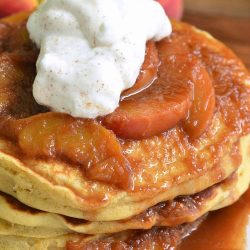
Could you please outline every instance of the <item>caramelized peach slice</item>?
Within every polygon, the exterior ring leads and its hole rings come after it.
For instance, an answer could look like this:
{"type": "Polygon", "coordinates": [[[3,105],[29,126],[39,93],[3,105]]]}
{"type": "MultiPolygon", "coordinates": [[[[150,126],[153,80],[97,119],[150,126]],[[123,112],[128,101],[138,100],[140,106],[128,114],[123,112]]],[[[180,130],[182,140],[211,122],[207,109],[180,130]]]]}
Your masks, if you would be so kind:
{"type": "Polygon", "coordinates": [[[158,52],[156,48],[155,43],[152,41],[148,41],[146,46],[146,50],[145,59],[140,71],[140,73],[133,87],[129,89],[124,91],[121,96],[121,100],[131,95],[138,93],[143,90],[150,86],[156,78],[157,76],[158,67],[160,62],[159,61],[158,52]]]}
{"type": "MultiPolygon", "coordinates": [[[[16,134],[18,143],[25,155],[33,157],[45,158],[58,158],[63,159],[80,166],[86,176],[90,179],[107,183],[112,184],[120,188],[129,189],[133,188],[133,180],[132,171],[129,163],[123,155],[121,147],[119,142],[113,133],[94,121],[83,119],[76,119],[64,114],[52,113],[45,113],[28,118],[19,120],[10,119],[6,121],[6,127],[10,128],[9,133],[16,134]]],[[[1,133],[5,130],[2,123],[1,133]]]]}
{"type": "Polygon", "coordinates": [[[196,81],[193,81],[194,86],[193,99],[192,105],[190,109],[188,118],[183,122],[183,127],[190,137],[194,139],[199,137],[206,129],[211,121],[213,117],[215,106],[215,94],[213,84],[208,73],[205,68],[201,63],[197,62],[193,69],[193,74],[196,81]]]}
{"type": "Polygon", "coordinates": [[[103,119],[103,124],[108,128],[113,130],[115,134],[123,138],[136,139],[141,139],[156,135],[169,129],[177,124],[181,120],[186,118],[189,109],[191,105],[192,97],[192,63],[186,55],[175,54],[170,48],[166,42],[159,46],[158,46],[161,63],[159,70],[159,76],[150,87],[135,95],[129,97],[120,102],[120,106],[114,112],[103,119]]]}
{"type": "Polygon", "coordinates": [[[197,58],[190,53],[188,46],[183,46],[172,42],[170,37],[158,43],[157,47],[161,63],[158,79],[148,88],[141,92],[133,96],[128,97],[120,102],[120,106],[114,112],[103,119],[104,125],[112,130],[119,136],[123,138],[134,139],[143,139],[161,133],[174,126],[179,122],[185,120],[182,125],[191,138],[196,138],[202,134],[210,123],[214,113],[215,103],[214,89],[210,78],[205,68],[197,58]]]}
{"type": "MultiPolygon", "coordinates": [[[[161,52],[161,59],[167,58],[167,57],[181,61],[184,63],[188,62],[189,66],[189,71],[191,71],[191,76],[189,80],[192,85],[193,90],[192,105],[188,113],[187,119],[182,123],[183,127],[192,139],[199,137],[206,129],[211,122],[214,113],[215,105],[215,96],[213,83],[211,78],[205,67],[202,63],[190,50],[190,46],[186,41],[186,37],[179,33],[175,33],[168,39],[166,39],[158,44],[158,48],[161,52]]],[[[178,26],[177,22],[172,24],[175,26],[178,26]]]]}

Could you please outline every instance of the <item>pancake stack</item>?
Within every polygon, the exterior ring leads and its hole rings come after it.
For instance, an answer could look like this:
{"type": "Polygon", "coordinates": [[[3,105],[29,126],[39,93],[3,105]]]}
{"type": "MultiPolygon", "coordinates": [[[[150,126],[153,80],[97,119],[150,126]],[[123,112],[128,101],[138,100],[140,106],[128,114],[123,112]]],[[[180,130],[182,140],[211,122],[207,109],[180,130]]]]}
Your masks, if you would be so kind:
{"type": "MultiPolygon", "coordinates": [[[[61,114],[56,114],[37,104],[32,95],[32,85],[35,75],[35,64],[38,52],[28,37],[26,29],[26,16],[15,16],[0,22],[0,149],[0,249],[28,249],[65,249],[69,250],[88,249],[171,249],[200,225],[208,212],[227,206],[235,202],[248,189],[250,178],[250,133],[250,74],[233,52],[208,34],[184,23],[173,23],[173,32],[171,36],[156,44],[161,62],[164,62],[166,46],[174,51],[170,58],[192,57],[199,61],[200,66],[189,64],[194,68],[192,75],[199,74],[199,69],[204,68],[212,81],[215,95],[215,108],[211,120],[202,134],[194,138],[185,129],[182,120],[163,133],[140,139],[122,138],[107,128],[99,121],[84,121],[61,114]],[[88,139],[93,147],[85,147],[82,155],[94,155],[92,161],[104,154],[104,159],[91,167],[98,171],[91,172],[79,161],[72,161],[72,148],[81,147],[76,138],[75,129],[70,136],[71,140],[59,153],[43,138],[52,138],[56,132],[57,141],[66,139],[65,134],[70,133],[66,123],[75,128],[75,121],[79,129],[83,124],[87,131],[91,127],[88,139]],[[115,146],[121,151],[122,158],[115,157],[106,160],[104,152],[115,146]],[[48,148],[53,151],[49,156],[46,151],[48,148]],[[95,143],[102,145],[95,148],[95,143]],[[62,126],[68,130],[60,130],[62,126]],[[109,139],[105,141],[107,133],[109,139]]],[[[173,79],[177,81],[183,81],[183,73],[176,68],[173,79]]],[[[161,63],[158,70],[159,79],[164,79],[163,68],[167,64],[161,63]]],[[[157,83],[157,79],[146,91],[150,90],[157,83]]],[[[76,156],[78,151],[73,151],[76,156]]]]}

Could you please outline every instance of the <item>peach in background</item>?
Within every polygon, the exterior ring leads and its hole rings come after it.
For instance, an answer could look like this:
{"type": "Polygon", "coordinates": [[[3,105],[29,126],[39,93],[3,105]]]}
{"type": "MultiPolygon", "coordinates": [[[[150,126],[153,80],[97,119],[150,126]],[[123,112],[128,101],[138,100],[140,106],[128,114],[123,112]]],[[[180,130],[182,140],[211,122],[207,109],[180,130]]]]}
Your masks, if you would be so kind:
{"type": "MultiPolygon", "coordinates": [[[[42,2],[42,0],[0,0],[0,18],[3,17],[16,13],[23,11],[30,11],[35,8],[38,4],[42,2]]],[[[161,3],[166,12],[170,18],[179,20],[182,16],[183,10],[183,1],[181,0],[156,0],[161,3]]]]}
{"type": "Polygon", "coordinates": [[[181,0],[158,0],[159,4],[160,2],[161,4],[165,10],[167,14],[171,19],[180,20],[182,16],[183,12],[183,1],[181,0]]]}
{"type": "Polygon", "coordinates": [[[25,11],[30,11],[36,7],[38,3],[38,1],[36,0],[0,0],[0,17],[2,17],[10,15],[18,12],[25,11]]]}

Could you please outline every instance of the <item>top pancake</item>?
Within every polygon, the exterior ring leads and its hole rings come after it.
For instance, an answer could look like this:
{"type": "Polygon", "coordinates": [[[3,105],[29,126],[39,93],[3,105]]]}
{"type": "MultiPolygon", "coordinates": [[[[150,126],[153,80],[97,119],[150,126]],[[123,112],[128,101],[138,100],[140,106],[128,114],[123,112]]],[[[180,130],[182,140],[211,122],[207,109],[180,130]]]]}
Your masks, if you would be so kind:
{"type": "MultiPolygon", "coordinates": [[[[204,134],[196,140],[191,140],[183,130],[180,124],[160,135],[142,140],[119,140],[123,154],[130,163],[133,171],[134,190],[123,190],[105,183],[89,180],[79,168],[60,159],[38,159],[26,157],[22,155],[16,143],[4,137],[0,140],[0,190],[13,196],[22,202],[32,207],[51,212],[59,213],[73,217],[96,221],[108,221],[129,218],[160,202],[172,199],[179,195],[194,194],[225,179],[235,171],[241,163],[240,142],[240,138],[249,133],[250,115],[249,84],[250,80],[248,72],[238,58],[228,49],[209,35],[183,23],[173,23],[174,29],[172,36],[157,44],[160,58],[164,56],[164,42],[178,47],[177,54],[189,48],[189,55],[196,56],[206,68],[213,80],[216,96],[216,110],[211,124],[204,134]]],[[[2,105],[2,116],[11,115],[17,117],[30,116],[44,109],[35,103],[30,92],[32,81],[31,73],[34,69],[34,62],[22,61],[24,57],[13,59],[11,52],[27,46],[17,42],[7,49],[3,46],[6,38],[19,41],[21,26],[1,24],[3,28],[1,42],[1,57],[18,66],[22,81],[19,76],[12,81],[13,85],[11,89],[7,86],[3,87],[11,93],[6,105],[2,105]],[[23,89],[28,91],[26,95],[19,115],[13,112],[9,107],[17,107],[20,99],[16,98],[16,92],[23,97],[23,89]],[[15,87],[25,83],[31,86],[19,89],[15,87]],[[28,74],[31,80],[25,80],[28,74]]],[[[246,141],[241,146],[248,146],[250,138],[246,141]]],[[[2,62],[1,71],[6,70],[2,62]]],[[[164,65],[160,66],[159,73],[164,65]]],[[[4,99],[0,97],[0,102],[4,99]]]]}

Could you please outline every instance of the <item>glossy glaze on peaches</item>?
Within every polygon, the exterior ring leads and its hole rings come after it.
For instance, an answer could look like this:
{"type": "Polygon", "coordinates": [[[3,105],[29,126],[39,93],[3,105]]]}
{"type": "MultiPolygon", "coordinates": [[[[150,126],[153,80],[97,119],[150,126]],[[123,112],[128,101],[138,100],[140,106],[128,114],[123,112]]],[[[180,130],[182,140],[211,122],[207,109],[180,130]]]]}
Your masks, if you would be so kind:
{"type": "MultiPolygon", "coordinates": [[[[211,133],[213,119],[222,119],[226,128],[221,141],[226,140],[230,134],[239,135],[246,134],[249,128],[249,88],[242,84],[248,77],[248,72],[232,52],[213,39],[209,40],[197,32],[192,32],[193,27],[173,23],[174,30],[171,36],[157,43],[149,42],[142,71],[134,87],[124,92],[119,107],[110,115],[93,120],[71,118],[70,116],[53,113],[44,113],[47,109],[36,104],[31,93],[32,81],[35,77],[34,60],[37,55],[37,51],[28,39],[24,23],[17,25],[1,24],[1,32],[3,36],[1,47],[1,70],[9,74],[2,74],[1,110],[1,135],[13,141],[20,150],[20,154],[24,156],[45,159],[53,158],[79,165],[83,172],[89,179],[113,185],[124,189],[133,190],[138,183],[144,183],[146,179],[140,182],[141,177],[147,173],[154,174],[145,165],[142,169],[133,156],[133,144],[142,143],[146,153],[140,161],[151,162],[148,158],[151,145],[146,143],[157,138],[162,141],[169,137],[176,136],[173,146],[177,150],[171,157],[177,160],[178,148],[183,147],[185,151],[184,160],[192,161],[192,165],[200,168],[204,165],[203,161],[195,156],[193,142],[197,143],[211,133]],[[7,44],[10,39],[12,43],[7,44]]],[[[159,170],[158,179],[152,182],[160,186],[166,181],[161,182],[162,170],[159,170]]],[[[151,186],[152,179],[147,185],[151,186]]]]}

